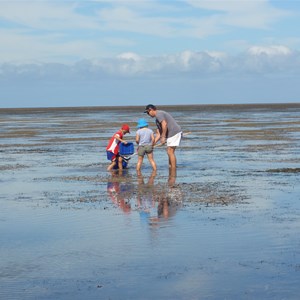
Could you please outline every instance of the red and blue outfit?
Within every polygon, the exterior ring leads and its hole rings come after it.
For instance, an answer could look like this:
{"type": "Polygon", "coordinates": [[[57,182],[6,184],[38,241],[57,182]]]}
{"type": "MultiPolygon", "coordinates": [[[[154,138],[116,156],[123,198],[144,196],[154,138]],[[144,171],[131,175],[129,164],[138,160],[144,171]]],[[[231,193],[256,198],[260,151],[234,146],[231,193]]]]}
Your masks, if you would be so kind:
{"type": "Polygon", "coordinates": [[[120,129],[119,131],[117,131],[109,141],[109,142],[106,148],[107,154],[107,158],[112,161],[114,161],[118,155],[119,153],[119,144],[121,143],[117,138],[116,140],[116,136],[121,139],[123,139],[123,133],[120,129]]]}

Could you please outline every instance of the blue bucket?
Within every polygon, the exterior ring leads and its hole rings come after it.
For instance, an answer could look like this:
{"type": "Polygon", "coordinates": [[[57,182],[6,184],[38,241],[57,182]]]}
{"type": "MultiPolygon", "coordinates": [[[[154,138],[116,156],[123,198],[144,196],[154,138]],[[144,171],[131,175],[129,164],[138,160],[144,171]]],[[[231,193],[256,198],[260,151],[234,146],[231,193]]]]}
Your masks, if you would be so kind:
{"type": "Polygon", "coordinates": [[[128,144],[121,143],[120,146],[119,151],[120,155],[132,155],[134,152],[134,144],[131,142],[126,143],[128,144]]]}

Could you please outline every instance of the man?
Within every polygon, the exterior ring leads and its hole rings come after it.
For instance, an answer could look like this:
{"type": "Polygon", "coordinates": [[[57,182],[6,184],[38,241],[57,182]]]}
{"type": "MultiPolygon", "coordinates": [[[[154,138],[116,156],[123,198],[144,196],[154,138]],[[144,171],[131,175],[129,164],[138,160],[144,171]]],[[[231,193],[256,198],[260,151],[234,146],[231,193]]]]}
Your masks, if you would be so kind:
{"type": "Polygon", "coordinates": [[[182,134],[181,128],[170,114],[162,110],[157,110],[155,105],[150,104],[146,106],[144,113],[147,113],[151,117],[156,119],[157,130],[157,134],[155,138],[155,145],[160,139],[161,144],[167,143],[167,152],[169,160],[169,174],[176,177],[176,160],[175,151],[177,146],[179,146],[181,140],[182,134]]]}

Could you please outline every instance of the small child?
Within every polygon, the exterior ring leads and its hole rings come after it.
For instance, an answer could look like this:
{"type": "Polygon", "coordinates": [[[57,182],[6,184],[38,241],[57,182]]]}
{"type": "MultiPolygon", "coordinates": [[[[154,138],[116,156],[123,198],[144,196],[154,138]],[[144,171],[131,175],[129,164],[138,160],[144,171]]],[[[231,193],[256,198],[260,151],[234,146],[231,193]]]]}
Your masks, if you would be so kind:
{"type": "Polygon", "coordinates": [[[147,154],[148,159],[153,169],[153,171],[156,171],[156,164],[153,157],[153,148],[155,139],[154,136],[153,130],[149,129],[148,127],[148,123],[143,119],[139,119],[138,122],[137,127],[138,129],[136,133],[136,142],[138,145],[138,160],[136,168],[137,172],[140,173],[141,169],[141,168],[145,154],[147,154]]]}
{"type": "Polygon", "coordinates": [[[123,124],[125,125],[122,125],[121,129],[116,132],[109,141],[109,142],[106,148],[107,154],[107,158],[112,161],[111,162],[107,169],[109,171],[113,170],[113,169],[116,165],[118,162],[118,166],[119,170],[123,170],[122,162],[122,158],[119,154],[119,146],[121,142],[127,145],[127,141],[123,140],[123,136],[128,133],[130,133],[130,128],[127,124],[123,124]]]}

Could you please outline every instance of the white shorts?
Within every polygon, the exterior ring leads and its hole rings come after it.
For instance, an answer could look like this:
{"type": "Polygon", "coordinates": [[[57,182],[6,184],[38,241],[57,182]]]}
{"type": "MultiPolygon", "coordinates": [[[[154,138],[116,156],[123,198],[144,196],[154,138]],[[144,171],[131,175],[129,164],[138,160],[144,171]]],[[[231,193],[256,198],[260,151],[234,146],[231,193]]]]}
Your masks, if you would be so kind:
{"type": "Polygon", "coordinates": [[[169,138],[167,138],[167,146],[170,147],[175,147],[179,146],[181,140],[182,134],[182,132],[179,132],[179,133],[169,138]]]}

